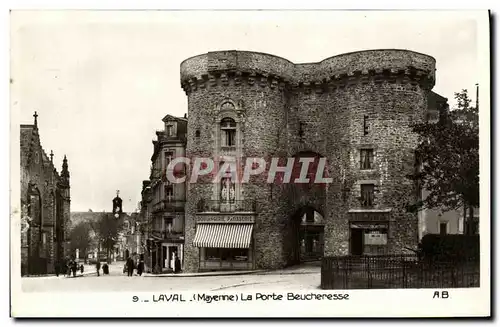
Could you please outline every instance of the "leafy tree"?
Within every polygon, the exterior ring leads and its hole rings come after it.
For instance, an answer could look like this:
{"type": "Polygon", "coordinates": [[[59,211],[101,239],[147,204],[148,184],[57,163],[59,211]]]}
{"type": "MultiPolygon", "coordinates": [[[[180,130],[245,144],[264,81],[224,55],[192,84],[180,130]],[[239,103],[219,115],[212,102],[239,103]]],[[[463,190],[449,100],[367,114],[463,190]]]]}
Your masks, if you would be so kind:
{"type": "Polygon", "coordinates": [[[90,230],[90,226],[88,222],[80,222],[70,230],[70,245],[71,253],[75,253],[78,248],[81,257],[82,255],[85,261],[87,257],[87,252],[90,248],[91,244],[90,230]]]}
{"type": "Polygon", "coordinates": [[[112,252],[113,248],[117,241],[119,233],[121,229],[121,219],[117,219],[111,214],[103,213],[99,219],[95,221],[92,227],[95,232],[98,239],[100,245],[106,250],[107,258],[108,263],[110,263],[110,255],[112,252]]]}
{"type": "Polygon", "coordinates": [[[469,215],[466,231],[467,235],[472,233],[473,209],[479,206],[479,131],[478,106],[472,107],[466,90],[454,94],[457,101],[457,109],[451,110],[446,106],[442,109],[438,122],[424,122],[413,125],[413,131],[419,135],[419,142],[416,152],[419,168],[416,173],[409,177],[417,182],[428,191],[428,195],[409,208],[413,210],[420,210],[426,208],[439,208],[444,211],[454,210],[463,207],[469,209],[469,215]]]}

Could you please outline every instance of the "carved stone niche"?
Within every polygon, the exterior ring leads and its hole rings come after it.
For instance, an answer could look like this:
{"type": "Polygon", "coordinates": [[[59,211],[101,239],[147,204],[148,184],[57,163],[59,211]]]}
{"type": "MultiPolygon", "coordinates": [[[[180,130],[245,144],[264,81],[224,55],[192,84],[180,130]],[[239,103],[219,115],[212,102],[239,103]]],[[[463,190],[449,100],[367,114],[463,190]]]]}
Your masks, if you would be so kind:
{"type": "Polygon", "coordinates": [[[236,109],[233,103],[229,101],[225,101],[220,107],[220,111],[234,111],[236,109]]]}

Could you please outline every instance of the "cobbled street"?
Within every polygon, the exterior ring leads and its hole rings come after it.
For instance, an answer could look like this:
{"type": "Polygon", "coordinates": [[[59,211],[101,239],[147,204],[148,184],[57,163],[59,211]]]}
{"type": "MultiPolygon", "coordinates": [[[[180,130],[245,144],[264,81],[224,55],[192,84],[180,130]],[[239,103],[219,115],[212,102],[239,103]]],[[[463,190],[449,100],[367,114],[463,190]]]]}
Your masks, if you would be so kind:
{"type": "Polygon", "coordinates": [[[254,274],[214,276],[180,277],[141,277],[136,275],[129,277],[123,273],[123,263],[113,263],[110,267],[110,274],[98,276],[94,273],[95,269],[91,266],[86,266],[82,277],[78,272],[76,278],[63,276],[29,277],[22,278],[22,289],[26,292],[85,292],[142,291],[146,292],[161,291],[234,291],[259,289],[286,290],[318,290],[320,285],[320,266],[302,266],[273,271],[254,274]]]}

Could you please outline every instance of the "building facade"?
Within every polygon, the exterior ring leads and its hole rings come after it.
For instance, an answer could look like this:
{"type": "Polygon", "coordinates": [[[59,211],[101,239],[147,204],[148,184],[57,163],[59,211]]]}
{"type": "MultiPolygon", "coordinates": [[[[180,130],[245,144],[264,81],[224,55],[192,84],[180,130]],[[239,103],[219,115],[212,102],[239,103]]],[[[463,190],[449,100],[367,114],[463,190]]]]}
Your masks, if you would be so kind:
{"type": "MultiPolygon", "coordinates": [[[[426,209],[419,211],[418,215],[419,219],[419,237],[420,239],[427,234],[438,234],[442,235],[451,234],[465,234],[467,230],[467,225],[469,222],[469,210],[463,207],[453,210],[444,211],[440,208],[426,209]]],[[[427,103],[427,113],[426,118],[429,123],[437,123],[440,119],[449,114],[450,111],[448,103],[448,99],[441,96],[433,92],[430,92],[427,103]]],[[[471,221],[471,231],[474,235],[479,233],[479,208],[473,208],[473,221],[471,221]]],[[[425,199],[429,193],[425,188],[419,188],[420,199],[425,199]]],[[[475,105],[479,106],[477,100],[475,105]]]]}
{"type": "MultiPolygon", "coordinates": [[[[251,176],[249,183],[238,183],[225,173],[214,183],[213,175],[200,176],[196,183],[187,183],[185,224],[184,265],[186,271],[229,269],[243,269],[278,268],[326,255],[400,253],[407,247],[415,248],[419,240],[419,215],[407,211],[408,204],[414,203],[418,195],[415,185],[405,177],[414,170],[417,138],[411,131],[410,123],[425,120],[428,100],[435,82],[435,59],[427,55],[405,50],[370,50],[334,56],[317,63],[295,64],[285,59],[262,53],[235,51],[212,52],[187,59],[181,63],[181,85],[188,98],[187,158],[208,157],[215,161],[216,170],[227,163],[241,170],[246,158],[256,157],[265,158],[269,166],[271,157],[280,158],[283,166],[292,158],[318,163],[320,158],[327,158],[325,173],[333,182],[325,184],[291,184],[267,182],[267,174],[251,176]]],[[[192,160],[187,176],[194,168],[192,160]]]]}
{"type": "Polygon", "coordinates": [[[54,273],[56,264],[62,262],[70,255],[68,240],[70,224],[70,178],[66,156],[64,156],[61,173],[59,174],[54,166],[52,150],[49,158],[41,144],[37,120],[38,114],[35,112],[33,125],[21,125],[20,133],[21,159],[21,267],[22,275],[41,275],[54,273]]]}
{"type": "MultiPolygon", "coordinates": [[[[165,129],[156,132],[157,139],[153,141],[154,151],[151,159],[152,165],[150,179],[143,182],[141,209],[142,220],[147,221],[147,253],[145,253],[145,261],[146,271],[158,273],[173,270],[175,258],[179,258],[182,264],[184,249],[184,212],[186,197],[186,188],[184,183],[171,183],[167,177],[168,173],[176,174],[184,171],[166,171],[169,164],[175,157],[185,157],[187,122],[187,118],[183,118],[166,115],[163,119],[165,129]]],[[[183,169],[182,165],[176,167],[183,169]]]]}

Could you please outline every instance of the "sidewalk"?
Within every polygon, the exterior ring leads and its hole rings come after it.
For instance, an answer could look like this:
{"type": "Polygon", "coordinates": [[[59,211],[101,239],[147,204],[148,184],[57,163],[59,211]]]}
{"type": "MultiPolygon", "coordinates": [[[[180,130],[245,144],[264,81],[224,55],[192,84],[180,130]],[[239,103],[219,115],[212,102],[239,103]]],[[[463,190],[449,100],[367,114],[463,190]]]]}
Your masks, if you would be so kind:
{"type": "Polygon", "coordinates": [[[203,277],[216,276],[239,275],[257,274],[260,275],[285,275],[308,274],[319,274],[321,267],[314,265],[305,265],[301,266],[294,266],[287,268],[272,270],[256,270],[234,271],[216,271],[210,272],[188,273],[164,273],[158,274],[144,273],[143,276],[146,277],[203,277]]]}
{"type": "Polygon", "coordinates": [[[164,273],[160,274],[144,273],[142,277],[203,277],[216,276],[235,275],[239,275],[256,274],[265,272],[265,270],[248,270],[246,271],[218,271],[210,272],[188,273],[164,273]]]}

